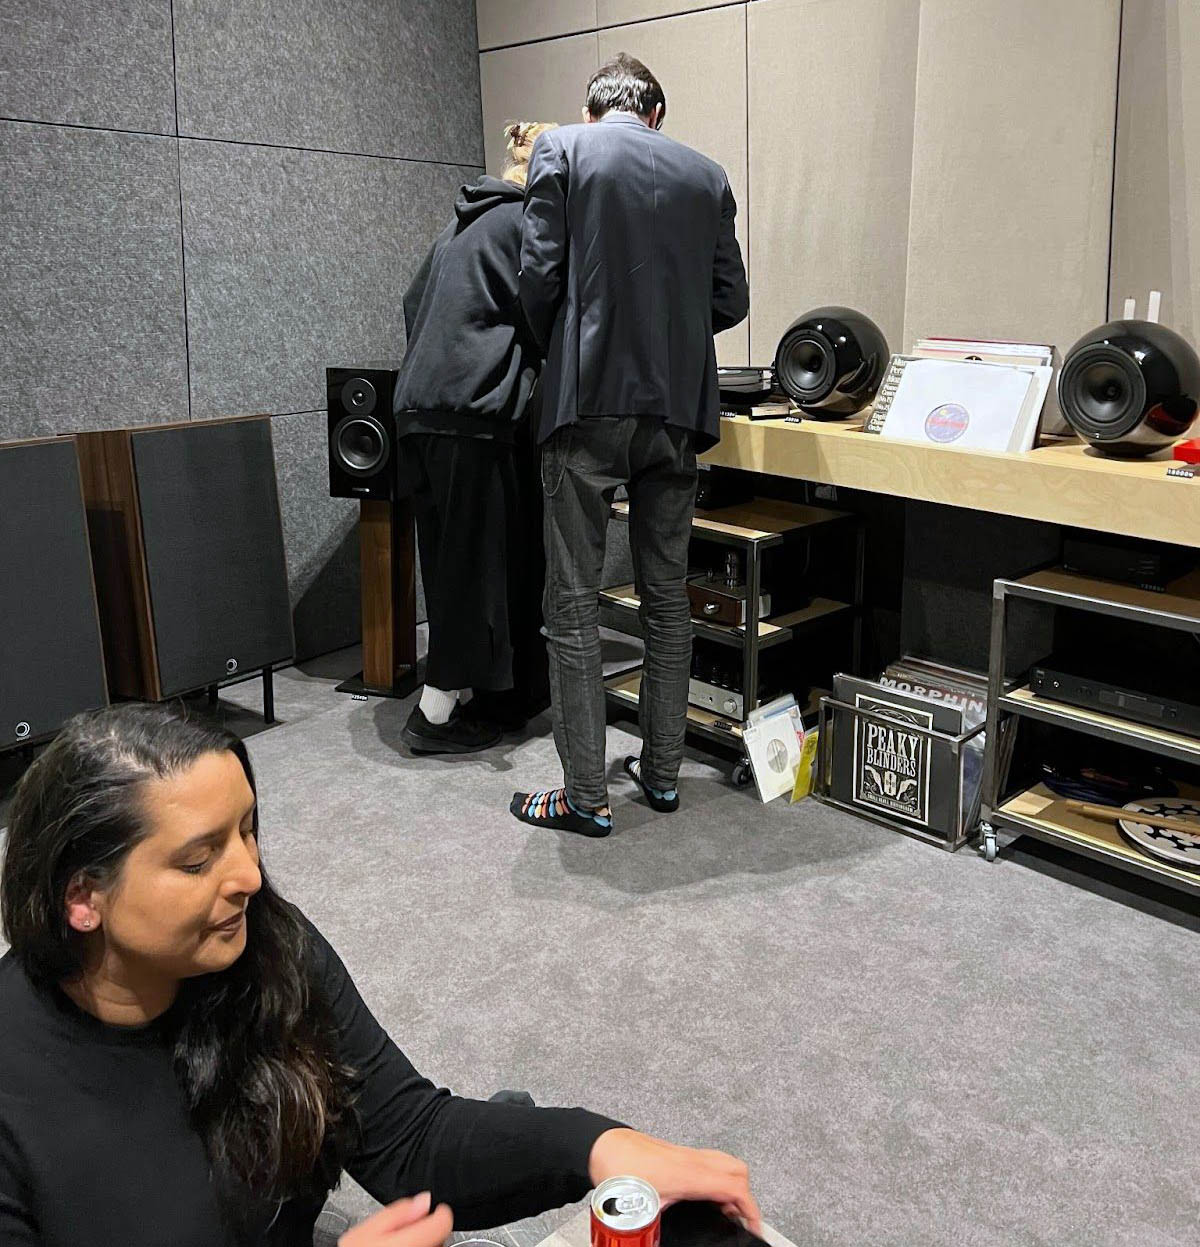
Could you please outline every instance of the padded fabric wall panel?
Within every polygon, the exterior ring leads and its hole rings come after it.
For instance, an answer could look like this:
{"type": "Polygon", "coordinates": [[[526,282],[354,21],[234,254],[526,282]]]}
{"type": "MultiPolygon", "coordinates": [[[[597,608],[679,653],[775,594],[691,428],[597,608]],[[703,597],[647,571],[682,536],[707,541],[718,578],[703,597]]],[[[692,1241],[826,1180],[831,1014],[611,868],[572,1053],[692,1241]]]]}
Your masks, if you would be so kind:
{"type": "Polygon", "coordinates": [[[13,118],[162,133],[175,133],[175,111],[170,0],[26,0],[5,6],[0,15],[0,115],[13,118]]]}
{"type": "Polygon", "coordinates": [[[476,0],[478,36],[478,46],[482,50],[499,46],[507,46],[595,29],[597,0],[476,0]]]}
{"type": "Polygon", "coordinates": [[[596,0],[598,26],[602,27],[679,14],[727,5],[729,0],[596,0]]]}
{"type": "Polygon", "coordinates": [[[547,41],[526,46],[481,53],[479,57],[486,164],[488,172],[498,176],[503,166],[505,143],[502,131],[507,121],[550,121],[565,124],[579,123],[588,81],[599,65],[596,34],[592,33],[547,41]]]}
{"type": "MultiPolygon", "coordinates": [[[[602,65],[623,50],[643,61],[659,79],[667,99],[666,134],[705,153],[725,168],[738,205],[738,233],[745,259],[750,228],[747,181],[746,66],[746,7],[741,5],[606,30],[599,32],[599,61],[602,65]]],[[[717,338],[718,361],[724,364],[748,364],[749,328],[745,322],[717,338]]]]}
{"type": "Polygon", "coordinates": [[[4,326],[0,336],[0,440],[124,424],[188,418],[176,148],[174,139],[8,122],[0,124],[0,291],[4,326]]]}
{"type": "Polygon", "coordinates": [[[180,133],[193,136],[463,163],[480,163],[476,27],[473,0],[405,0],[404,4],[362,0],[291,0],[287,5],[268,0],[174,0],[180,133]]]}
{"type": "Polygon", "coordinates": [[[328,498],[326,414],[324,410],[277,417],[272,421],[274,448],[298,658],[303,658],[359,642],[360,636],[360,585],[357,523],[360,508],[356,500],[328,498]]]}
{"type": "Polygon", "coordinates": [[[923,0],[921,16],[904,343],[929,333],[1049,341],[1068,348],[1079,334],[1103,320],[1106,305],[1119,0],[1064,0],[1048,5],[1038,0],[923,0]]]}
{"type": "Polygon", "coordinates": [[[181,142],[193,414],[195,418],[258,411],[281,413],[315,410],[324,405],[324,370],[328,365],[402,356],[404,344],[402,294],[434,237],[451,217],[457,187],[478,175],[476,169],[187,140],[181,142]]]}
{"type": "Polygon", "coordinates": [[[754,363],[772,361],[782,331],[802,312],[828,302],[862,309],[879,323],[893,349],[899,349],[903,317],[919,0],[756,0],[748,8],[750,209],[752,214],[750,352],[754,363]]]}
{"type": "Polygon", "coordinates": [[[1121,316],[1125,297],[1136,297],[1139,315],[1145,315],[1148,290],[1159,289],[1163,292],[1161,319],[1196,343],[1200,338],[1200,0],[1124,0],[1123,17],[1109,316],[1121,316]]]}

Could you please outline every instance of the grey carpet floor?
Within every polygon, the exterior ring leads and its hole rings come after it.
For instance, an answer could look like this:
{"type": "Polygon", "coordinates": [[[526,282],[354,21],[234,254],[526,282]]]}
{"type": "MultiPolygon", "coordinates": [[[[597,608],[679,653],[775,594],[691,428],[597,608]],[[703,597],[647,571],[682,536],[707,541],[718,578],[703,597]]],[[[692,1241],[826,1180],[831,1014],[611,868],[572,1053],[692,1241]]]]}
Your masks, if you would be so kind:
{"type": "MultiPolygon", "coordinates": [[[[1200,1080],[1194,1073],[1200,1010],[1194,979],[1200,944],[1192,931],[1009,860],[989,866],[968,850],[952,856],[812,803],[767,805],[727,783],[724,766],[698,753],[684,764],[681,812],[658,817],[635,801],[618,763],[638,742],[628,727],[609,728],[616,833],[598,842],[525,828],[506,813],[512,791],[555,782],[560,775],[547,723],[482,755],[450,762],[411,758],[399,739],[411,702],[356,701],[333,691],[336,659],[277,677],[279,725],[249,740],[261,791],[263,861],[281,889],[305,909],[342,955],[375,1014],[424,1073],[468,1096],[521,1087],[546,1104],[586,1104],[669,1139],[726,1149],[747,1158],[766,1217],[798,1245],[1193,1244],[1200,1240],[1200,1080]]],[[[256,689],[249,684],[228,692],[221,703],[234,725],[252,728],[256,689]]],[[[529,1247],[562,1218],[561,1212],[496,1234],[505,1244],[529,1247]]],[[[367,1212],[371,1201],[349,1184],[336,1198],[352,1212],[367,1212]]]]}

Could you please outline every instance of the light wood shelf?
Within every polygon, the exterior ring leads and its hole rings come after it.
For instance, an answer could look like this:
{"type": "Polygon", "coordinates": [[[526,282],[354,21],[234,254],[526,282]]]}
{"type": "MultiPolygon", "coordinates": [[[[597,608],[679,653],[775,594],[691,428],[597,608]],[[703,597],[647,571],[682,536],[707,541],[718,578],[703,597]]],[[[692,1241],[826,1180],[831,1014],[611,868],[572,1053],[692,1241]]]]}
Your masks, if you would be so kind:
{"type": "Polygon", "coordinates": [[[1110,739],[1119,735],[1124,742],[1154,752],[1167,753],[1182,760],[1200,764],[1200,739],[1186,734],[1157,728],[1101,712],[1074,706],[1035,694],[1029,687],[1013,689],[1002,697],[1000,704],[1002,710],[1062,726],[1073,727],[1110,739]]]}
{"type": "Polygon", "coordinates": [[[1169,451],[1144,460],[1108,459],[1079,441],[1059,440],[1023,454],[966,451],[898,441],[860,432],[865,414],[838,423],[807,420],[800,424],[737,417],[721,419],[721,442],[702,457],[710,464],[1089,529],[1200,547],[1200,481],[1168,477],[1169,451]]]}
{"type": "MultiPolygon", "coordinates": [[[[696,511],[692,521],[692,529],[715,539],[744,543],[776,544],[786,535],[807,529],[851,519],[851,515],[846,512],[775,499],[756,499],[749,503],[704,511],[696,511]]],[[[612,518],[624,522],[629,521],[629,501],[618,501],[612,505],[612,518]]]]}
{"type": "MultiPolygon", "coordinates": [[[[740,746],[743,724],[736,720],[688,703],[687,712],[689,726],[714,739],[740,746]]],[[[606,696],[626,707],[638,708],[639,702],[642,672],[640,667],[605,679],[606,696]]],[[[829,695],[829,690],[812,689],[806,702],[801,708],[802,717],[807,721],[818,713],[821,698],[829,695]]]]}
{"type": "Polygon", "coordinates": [[[1115,825],[1092,819],[1067,809],[1066,801],[1039,784],[1010,798],[996,812],[1005,827],[1028,832],[1038,838],[1081,850],[1092,857],[1132,869],[1143,876],[1160,879],[1164,882],[1200,893],[1200,872],[1177,867],[1142,852],[1128,842],[1115,825]]]}
{"type": "Polygon", "coordinates": [[[1058,604],[1077,609],[1102,608],[1115,604],[1127,615],[1144,616],[1144,621],[1158,626],[1172,626],[1200,630],[1200,569],[1195,570],[1170,583],[1163,592],[1096,578],[1057,567],[1033,572],[1009,583],[1010,591],[1018,595],[1031,590],[1061,598],[1058,604]]]}
{"type": "MultiPolygon", "coordinates": [[[[853,610],[850,604],[831,599],[817,597],[800,609],[759,621],[758,630],[760,650],[788,641],[799,631],[813,624],[853,610]]],[[[622,616],[624,626],[635,627],[639,624],[637,613],[640,602],[635,586],[631,584],[604,589],[600,593],[601,605],[622,616]]],[[[718,624],[692,617],[695,634],[739,649],[745,642],[745,628],[718,624]]]]}

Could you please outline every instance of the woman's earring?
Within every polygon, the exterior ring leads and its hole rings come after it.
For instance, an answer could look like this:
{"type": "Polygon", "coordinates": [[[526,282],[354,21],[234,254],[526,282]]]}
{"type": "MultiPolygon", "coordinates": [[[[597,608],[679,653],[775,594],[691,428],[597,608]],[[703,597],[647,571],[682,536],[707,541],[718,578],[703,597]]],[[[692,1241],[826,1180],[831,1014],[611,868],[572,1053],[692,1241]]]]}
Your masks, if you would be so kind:
{"type": "Polygon", "coordinates": [[[85,929],[90,929],[92,925],[92,921],[89,917],[81,920],[81,926],[85,929]]]}

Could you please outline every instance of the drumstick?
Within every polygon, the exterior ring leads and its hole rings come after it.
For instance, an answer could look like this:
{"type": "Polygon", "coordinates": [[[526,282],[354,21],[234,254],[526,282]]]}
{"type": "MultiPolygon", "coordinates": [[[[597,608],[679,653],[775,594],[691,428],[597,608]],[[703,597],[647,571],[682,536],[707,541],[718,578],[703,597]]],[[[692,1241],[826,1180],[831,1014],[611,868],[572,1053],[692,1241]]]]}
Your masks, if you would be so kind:
{"type": "Polygon", "coordinates": [[[1123,820],[1149,826],[1177,831],[1200,838],[1200,823],[1150,813],[1088,803],[1073,799],[1068,799],[1066,805],[1068,810],[1093,819],[1112,822],[1123,820]]]}

